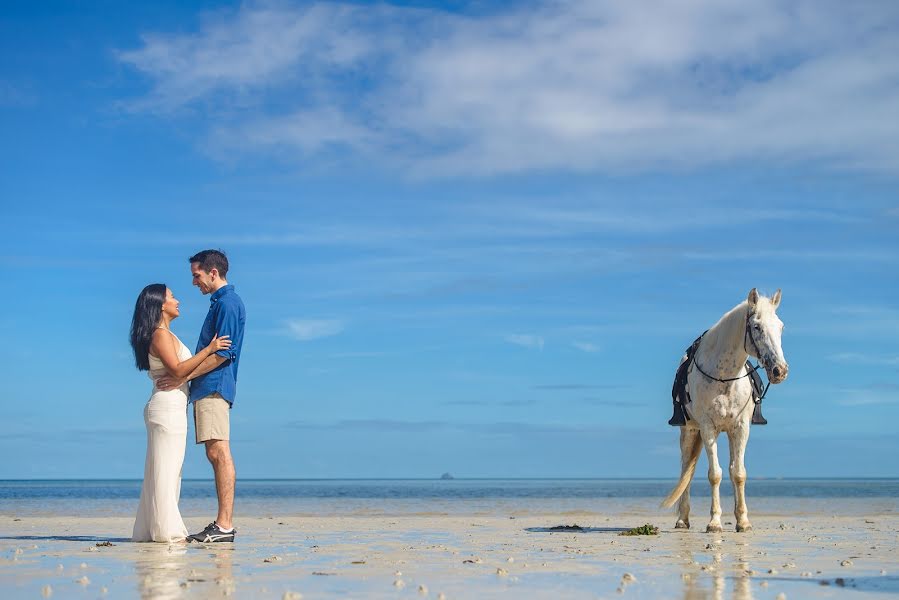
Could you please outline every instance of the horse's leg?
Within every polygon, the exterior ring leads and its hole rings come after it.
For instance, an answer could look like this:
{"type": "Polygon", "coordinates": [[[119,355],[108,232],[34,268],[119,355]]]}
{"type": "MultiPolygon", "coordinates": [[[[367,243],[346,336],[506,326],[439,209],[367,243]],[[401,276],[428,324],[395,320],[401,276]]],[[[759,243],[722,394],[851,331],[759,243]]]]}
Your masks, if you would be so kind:
{"type": "Polygon", "coordinates": [[[708,476],[711,488],[711,496],[712,502],[710,514],[711,518],[706,530],[708,532],[721,532],[720,484],[723,472],[719,464],[717,454],[717,439],[718,433],[712,426],[706,426],[701,429],[702,440],[706,450],[709,465],[708,476]]]}
{"type": "Polygon", "coordinates": [[[741,532],[750,531],[752,527],[748,517],[748,512],[745,499],[745,493],[746,471],[744,462],[745,450],[749,435],[749,424],[741,425],[728,432],[731,459],[730,464],[730,476],[733,484],[735,505],[736,531],[741,532]]]}
{"type": "MultiPolygon", "coordinates": [[[[698,439],[699,433],[697,429],[686,427],[681,427],[680,436],[681,459],[682,465],[681,477],[689,470],[691,480],[696,461],[694,454],[698,452],[697,444],[701,441],[698,439]]],[[[690,526],[689,516],[690,510],[690,488],[689,484],[679,499],[678,506],[678,518],[675,528],[680,529],[688,529],[690,526]]]]}

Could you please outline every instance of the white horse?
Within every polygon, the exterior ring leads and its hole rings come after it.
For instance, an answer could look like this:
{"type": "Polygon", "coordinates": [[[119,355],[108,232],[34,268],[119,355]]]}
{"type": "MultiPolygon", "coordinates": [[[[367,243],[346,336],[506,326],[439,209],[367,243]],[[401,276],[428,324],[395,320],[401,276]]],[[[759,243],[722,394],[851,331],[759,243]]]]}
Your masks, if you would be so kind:
{"type": "Polygon", "coordinates": [[[788,375],[788,367],[781,348],[783,324],[775,312],[781,302],[781,290],[777,291],[770,299],[761,295],[753,287],[747,299],[725,314],[701,339],[687,377],[687,389],[691,401],[684,406],[690,419],[680,430],[681,474],[680,481],[661,505],[670,508],[679,498],[677,528],[689,528],[690,494],[689,488],[700,453],[700,445],[704,445],[709,463],[708,477],[712,495],[711,519],[706,528],[707,532],[722,532],[719,486],[723,475],[717,456],[717,439],[721,432],[727,432],[730,451],[730,477],[734,488],[736,532],[751,531],[745,499],[746,472],[744,458],[754,406],[751,385],[745,365],[748,356],[756,357],[772,384],[782,383],[788,375]]]}

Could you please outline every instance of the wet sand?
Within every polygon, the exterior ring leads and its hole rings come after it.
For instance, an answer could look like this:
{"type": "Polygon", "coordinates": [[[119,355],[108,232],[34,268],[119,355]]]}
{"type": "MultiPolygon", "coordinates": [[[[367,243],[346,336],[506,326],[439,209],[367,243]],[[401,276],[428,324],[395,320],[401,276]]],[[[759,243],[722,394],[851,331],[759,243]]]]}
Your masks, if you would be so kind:
{"type": "MultiPolygon", "coordinates": [[[[626,511],[613,514],[579,511],[562,514],[507,513],[435,514],[372,514],[261,516],[240,518],[237,544],[136,544],[126,539],[133,521],[126,517],[0,516],[0,587],[4,598],[135,598],[300,598],[341,597],[370,598],[484,598],[507,597],[548,598],[780,598],[888,597],[899,593],[899,515],[890,510],[863,515],[805,514],[756,514],[753,533],[705,534],[698,514],[692,531],[673,530],[674,516],[662,511],[626,511]],[[647,523],[661,526],[658,536],[618,536],[619,531],[647,523]],[[584,531],[551,531],[554,526],[576,524],[584,531]]],[[[191,530],[206,525],[198,518],[186,519],[191,530]]]]}

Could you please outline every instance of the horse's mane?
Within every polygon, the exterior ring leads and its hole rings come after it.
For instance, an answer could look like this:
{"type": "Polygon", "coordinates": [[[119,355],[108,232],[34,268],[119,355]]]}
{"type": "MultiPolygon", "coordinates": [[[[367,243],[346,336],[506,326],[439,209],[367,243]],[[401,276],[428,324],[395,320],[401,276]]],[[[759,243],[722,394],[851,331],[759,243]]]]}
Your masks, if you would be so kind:
{"type": "Polygon", "coordinates": [[[748,307],[748,302],[744,300],[722,316],[717,323],[710,328],[706,333],[704,337],[704,343],[710,351],[717,353],[721,350],[720,345],[729,343],[730,339],[735,333],[734,328],[739,327],[742,333],[748,307]]]}
{"type": "MultiPolygon", "coordinates": [[[[738,332],[742,335],[748,308],[748,301],[744,300],[726,313],[706,333],[703,339],[710,349],[717,351],[720,345],[728,343],[729,338],[738,332]]],[[[754,310],[758,313],[764,313],[773,309],[769,298],[760,295],[754,310]]]]}

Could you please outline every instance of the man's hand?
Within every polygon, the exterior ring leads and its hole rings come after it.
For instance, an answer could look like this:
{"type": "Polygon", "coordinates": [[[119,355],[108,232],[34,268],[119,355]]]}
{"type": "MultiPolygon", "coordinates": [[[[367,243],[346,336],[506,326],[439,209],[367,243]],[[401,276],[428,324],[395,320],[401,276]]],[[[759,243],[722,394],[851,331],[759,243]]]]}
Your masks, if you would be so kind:
{"type": "Polygon", "coordinates": [[[188,380],[185,379],[175,378],[170,375],[165,375],[156,380],[156,388],[162,391],[170,391],[180,387],[188,380]]]}

